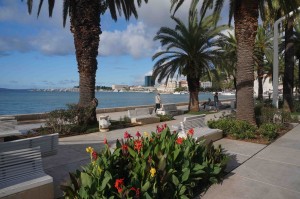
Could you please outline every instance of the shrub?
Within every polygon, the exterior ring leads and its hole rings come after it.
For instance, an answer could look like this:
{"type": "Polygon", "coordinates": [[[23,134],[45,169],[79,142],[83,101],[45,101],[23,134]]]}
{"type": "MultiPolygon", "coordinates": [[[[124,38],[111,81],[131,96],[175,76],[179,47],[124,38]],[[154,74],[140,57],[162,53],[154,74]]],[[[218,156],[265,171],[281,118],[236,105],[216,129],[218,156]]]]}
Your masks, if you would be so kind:
{"type": "Polygon", "coordinates": [[[269,140],[270,141],[275,139],[278,135],[279,126],[275,124],[271,123],[265,123],[267,124],[263,124],[259,127],[258,131],[262,137],[263,137],[269,140]]]}
{"type": "Polygon", "coordinates": [[[294,104],[294,108],[295,112],[300,112],[300,101],[298,100],[294,100],[293,102],[294,104]]]}
{"type": "Polygon", "coordinates": [[[230,135],[238,139],[250,139],[255,138],[256,127],[253,125],[245,121],[241,121],[232,119],[223,118],[215,121],[210,121],[208,122],[208,126],[211,128],[217,128],[222,130],[225,135],[230,135]]]}
{"type": "Polygon", "coordinates": [[[158,114],[156,115],[160,118],[160,122],[171,121],[169,120],[174,120],[174,117],[171,115],[167,115],[169,114],[163,115],[158,114]]]}
{"type": "Polygon", "coordinates": [[[126,115],[122,116],[124,117],[120,117],[120,121],[123,121],[125,123],[131,123],[131,121],[130,117],[129,117],[126,115]]]}
{"type": "Polygon", "coordinates": [[[48,116],[45,123],[46,127],[50,127],[49,130],[53,133],[68,134],[74,126],[76,123],[76,119],[72,112],[67,110],[61,109],[59,110],[55,110],[48,113],[48,116]]]}
{"type": "Polygon", "coordinates": [[[214,148],[212,144],[204,145],[205,140],[198,141],[192,138],[193,131],[189,131],[190,135],[186,139],[179,137],[177,133],[172,134],[166,125],[157,128],[157,133],[152,132],[151,134],[145,133],[143,138],[138,131],[136,140],[126,131],[124,135],[125,140],[117,141],[115,150],[111,152],[107,143],[104,149],[99,153],[90,147],[86,149],[91,158],[91,163],[84,167],[81,172],[77,170],[75,173],[70,173],[71,182],[70,186],[61,186],[64,192],[65,198],[111,198],[175,198],[193,198],[195,193],[209,184],[217,182],[219,180],[227,162],[227,156],[223,154],[221,147],[214,148]]]}
{"type": "Polygon", "coordinates": [[[48,116],[46,120],[46,127],[49,127],[50,131],[50,132],[64,134],[64,135],[69,134],[74,131],[77,132],[83,132],[87,129],[88,125],[89,118],[91,114],[92,108],[90,107],[84,108],[79,106],[75,104],[69,104],[67,105],[68,109],[67,110],[63,109],[55,110],[48,113],[48,116]]]}

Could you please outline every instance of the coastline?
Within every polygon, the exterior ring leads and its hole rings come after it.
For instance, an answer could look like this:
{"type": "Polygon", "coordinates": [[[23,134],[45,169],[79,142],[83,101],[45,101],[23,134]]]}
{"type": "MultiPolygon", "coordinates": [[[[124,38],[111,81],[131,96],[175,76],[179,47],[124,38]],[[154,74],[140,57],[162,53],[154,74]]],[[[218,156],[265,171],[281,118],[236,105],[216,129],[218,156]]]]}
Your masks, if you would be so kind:
{"type": "MultiPolygon", "coordinates": [[[[32,123],[39,122],[42,120],[46,119],[47,117],[48,112],[44,112],[46,113],[40,113],[24,114],[6,115],[0,115],[0,117],[9,116],[15,117],[15,118],[18,122],[22,122],[31,121],[32,123]]],[[[97,114],[107,113],[120,112],[131,110],[137,108],[154,108],[154,105],[140,105],[138,106],[126,106],[122,107],[104,108],[97,108],[96,111],[97,114]]],[[[177,107],[178,106],[186,106],[190,103],[186,102],[178,102],[180,103],[175,103],[177,107]]],[[[219,100],[222,102],[230,102],[233,100],[235,100],[235,98],[229,98],[231,99],[227,99],[219,100]]],[[[198,102],[201,104],[207,100],[202,100],[198,102]]]]}

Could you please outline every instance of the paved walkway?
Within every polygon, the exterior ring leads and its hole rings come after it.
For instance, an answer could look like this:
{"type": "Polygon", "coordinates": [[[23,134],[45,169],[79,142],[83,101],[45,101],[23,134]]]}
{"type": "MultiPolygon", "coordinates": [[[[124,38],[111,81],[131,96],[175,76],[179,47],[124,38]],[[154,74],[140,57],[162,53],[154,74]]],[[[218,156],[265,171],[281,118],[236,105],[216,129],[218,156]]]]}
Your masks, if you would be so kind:
{"type": "MultiPolygon", "coordinates": [[[[281,137],[271,144],[265,147],[252,157],[245,161],[243,164],[232,171],[221,184],[214,185],[200,198],[205,199],[274,199],[300,199],[300,125],[297,125],[296,127],[283,136],[281,137]]],[[[242,144],[236,147],[230,144],[228,145],[223,145],[225,149],[227,148],[229,153],[237,149],[244,149],[245,152],[249,150],[242,144]]],[[[245,158],[242,154],[237,154],[236,158],[241,160],[245,158]]]]}
{"type": "MultiPolygon", "coordinates": [[[[222,139],[216,142],[216,145],[221,144],[225,151],[230,157],[230,161],[226,169],[229,173],[221,184],[215,185],[209,188],[207,192],[201,195],[201,198],[210,199],[224,198],[232,199],[236,198],[241,199],[245,198],[254,199],[262,199],[260,198],[270,199],[279,198],[286,199],[300,198],[300,192],[296,189],[300,187],[300,124],[294,128],[294,129],[283,136],[269,146],[226,139],[222,139]]],[[[46,173],[54,177],[55,195],[58,199],[62,194],[59,185],[69,179],[68,173],[74,171],[89,162],[89,157],[85,150],[88,145],[99,151],[103,146],[103,141],[105,137],[111,145],[117,139],[122,138],[125,131],[135,135],[136,131],[145,132],[150,132],[155,130],[157,124],[149,124],[131,128],[114,130],[106,133],[102,133],[98,132],[89,134],[63,138],[59,138],[59,143],[58,154],[56,155],[43,158],[44,169],[46,173]]],[[[215,119],[225,114],[230,114],[229,110],[211,114],[206,116],[206,120],[215,119]]],[[[175,120],[166,122],[169,127],[173,125],[178,125],[186,115],[175,116],[175,120]]],[[[118,119],[128,113],[125,112],[108,113],[111,119],[118,119]]],[[[18,129],[30,129],[35,125],[20,125],[18,129]]],[[[36,127],[42,124],[35,124],[36,127]]]]}

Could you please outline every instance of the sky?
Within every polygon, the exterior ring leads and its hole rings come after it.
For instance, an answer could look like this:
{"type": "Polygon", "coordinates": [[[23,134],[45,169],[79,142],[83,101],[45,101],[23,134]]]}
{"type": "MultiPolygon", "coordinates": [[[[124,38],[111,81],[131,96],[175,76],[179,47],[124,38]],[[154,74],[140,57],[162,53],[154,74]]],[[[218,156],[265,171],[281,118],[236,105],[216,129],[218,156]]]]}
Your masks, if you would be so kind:
{"type": "MultiPolygon", "coordinates": [[[[45,1],[39,18],[36,16],[39,0],[35,0],[33,8],[32,15],[28,15],[26,0],[0,0],[0,88],[21,89],[48,88],[70,88],[79,85],[79,76],[77,66],[73,37],[70,31],[69,20],[65,28],[63,28],[62,15],[62,1],[56,1],[52,18],[48,18],[48,8],[47,1],[45,1]]],[[[111,19],[110,13],[106,12],[101,18],[101,25],[102,33],[100,36],[100,43],[98,51],[98,69],[96,75],[96,85],[103,86],[110,86],[114,84],[137,85],[144,85],[144,79],[145,75],[151,75],[154,63],[152,56],[161,49],[159,41],[153,41],[153,38],[160,27],[165,26],[173,28],[174,24],[170,18],[170,0],[149,0],[148,4],[143,3],[138,10],[138,19],[131,17],[130,21],[125,21],[121,16],[117,22],[111,19]]],[[[186,0],[177,13],[176,16],[182,19],[187,19],[189,4],[190,0],[186,0]]]]}

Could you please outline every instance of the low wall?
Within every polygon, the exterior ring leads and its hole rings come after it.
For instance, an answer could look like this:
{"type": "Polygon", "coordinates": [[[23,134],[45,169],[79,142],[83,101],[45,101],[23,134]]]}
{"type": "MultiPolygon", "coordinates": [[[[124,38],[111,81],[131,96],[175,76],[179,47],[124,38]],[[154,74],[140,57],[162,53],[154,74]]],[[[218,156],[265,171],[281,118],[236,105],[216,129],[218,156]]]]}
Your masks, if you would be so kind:
{"type": "MultiPolygon", "coordinates": [[[[97,115],[98,114],[102,113],[121,112],[134,109],[137,108],[154,108],[154,103],[153,105],[149,105],[133,106],[122,107],[106,108],[100,108],[96,110],[97,115]]],[[[34,114],[23,114],[13,115],[17,121],[22,121],[39,120],[43,120],[47,118],[47,113],[36,113],[34,114]]],[[[182,102],[180,103],[176,103],[177,106],[185,106],[189,104],[186,102],[182,102]]],[[[228,99],[224,100],[220,100],[220,101],[225,102],[229,102],[236,99],[228,99]]],[[[200,105],[201,104],[205,101],[199,101],[200,105]]]]}

